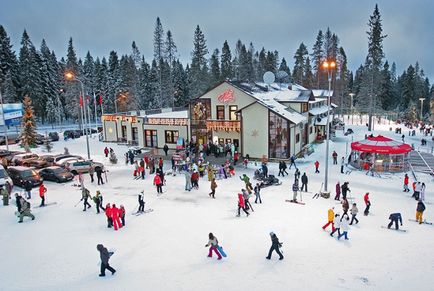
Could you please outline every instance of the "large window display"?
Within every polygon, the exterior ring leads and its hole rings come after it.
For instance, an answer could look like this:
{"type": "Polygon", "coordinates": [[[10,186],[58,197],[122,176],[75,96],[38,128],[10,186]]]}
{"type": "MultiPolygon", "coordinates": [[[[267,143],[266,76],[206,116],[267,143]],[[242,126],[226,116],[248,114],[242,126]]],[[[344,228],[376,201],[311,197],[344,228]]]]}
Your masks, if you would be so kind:
{"type": "Polygon", "coordinates": [[[289,122],[285,119],[274,113],[269,110],[269,158],[289,158],[289,122]]]}

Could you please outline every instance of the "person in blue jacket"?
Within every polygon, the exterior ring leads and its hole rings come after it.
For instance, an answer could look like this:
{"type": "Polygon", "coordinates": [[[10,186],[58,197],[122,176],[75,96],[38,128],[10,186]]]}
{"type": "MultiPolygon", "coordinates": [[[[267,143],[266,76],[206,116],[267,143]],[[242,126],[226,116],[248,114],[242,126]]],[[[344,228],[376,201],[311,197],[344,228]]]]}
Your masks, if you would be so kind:
{"type": "Polygon", "coordinates": [[[400,213],[393,213],[389,215],[390,223],[388,225],[389,230],[394,222],[395,224],[395,229],[397,230],[399,229],[398,220],[399,222],[402,227],[402,217],[400,213]]]}

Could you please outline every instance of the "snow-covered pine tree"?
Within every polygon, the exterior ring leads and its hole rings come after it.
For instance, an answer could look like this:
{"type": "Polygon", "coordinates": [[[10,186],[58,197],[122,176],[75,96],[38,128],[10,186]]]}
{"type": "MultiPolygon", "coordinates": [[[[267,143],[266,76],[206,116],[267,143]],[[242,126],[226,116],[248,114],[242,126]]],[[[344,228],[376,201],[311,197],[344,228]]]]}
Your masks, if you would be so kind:
{"type": "Polygon", "coordinates": [[[182,63],[181,64],[178,60],[174,62],[173,68],[173,72],[172,76],[173,78],[172,83],[173,81],[175,91],[174,92],[174,103],[176,107],[186,106],[188,103],[188,98],[189,94],[188,89],[188,75],[184,69],[182,63]]]}
{"type": "Polygon", "coordinates": [[[149,65],[145,60],[143,56],[142,57],[140,68],[138,72],[138,82],[139,82],[138,86],[139,96],[138,101],[140,110],[141,109],[148,109],[149,107],[149,99],[151,95],[150,90],[150,81],[149,83],[150,67],[149,65]]]}
{"type": "Polygon", "coordinates": [[[258,58],[258,67],[256,71],[258,72],[258,80],[259,82],[263,82],[263,76],[266,71],[267,54],[264,47],[263,47],[259,53],[258,58]]]}
{"type": "Polygon", "coordinates": [[[106,101],[108,108],[113,113],[117,109],[117,103],[114,102],[120,97],[120,86],[121,78],[120,73],[118,56],[115,51],[111,51],[109,56],[108,67],[107,90],[107,96],[106,101]]]}
{"type": "Polygon", "coordinates": [[[231,51],[227,41],[226,39],[225,41],[222,48],[221,61],[221,79],[225,80],[226,79],[231,79],[233,78],[232,59],[231,51]]]}
{"type": "Polygon", "coordinates": [[[210,78],[211,82],[211,86],[215,85],[216,84],[221,80],[221,76],[219,62],[219,50],[217,49],[215,49],[211,57],[210,62],[211,74],[210,78]]]}
{"type": "Polygon", "coordinates": [[[434,123],[434,86],[433,84],[430,90],[430,100],[429,104],[430,108],[430,117],[429,119],[432,124],[434,123]]]}
{"type": "Polygon", "coordinates": [[[206,39],[198,24],[194,33],[194,39],[192,55],[192,60],[189,75],[190,93],[189,91],[191,97],[196,97],[201,95],[208,88],[209,84],[207,60],[206,55],[208,54],[208,50],[206,44],[206,39]]]}
{"type": "Polygon", "coordinates": [[[137,69],[139,69],[141,64],[141,61],[142,57],[140,52],[134,40],[132,43],[132,52],[131,56],[137,69]]]}
{"type": "Polygon", "coordinates": [[[289,75],[280,81],[287,83],[291,82],[291,73],[286,61],[285,58],[282,58],[280,65],[278,70],[281,71],[285,72],[289,75]]]}
{"type": "Polygon", "coordinates": [[[320,89],[322,84],[325,82],[321,80],[324,74],[321,69],[321,66],[324,59],[325,58],[324,53],[324,36],[322,30],[319,30],[318,34],[317,35],[315,43],[313,46],[312,52],[311,56],[313,65],[313,71],[315,78],[316,82],[315,82],[317,90],[318,89],[320,89]]]}
{"type": "Polygon", "coordinates": [[[172,67],[173,62],[177,59],[178,55],[177,51],[177,47],[173,39],[172,33],[169,29],[166,34],[166,39],[164,45],[164,54],[166,62],[172,67]]]}
{"type": "Polygon", "coordinates": [[[314,84],[314,76],[312,72],[312,69],[309,56],[307,56],[305,62],[304,69],[303,67],[304,75],[304,81],[302,85],[307,88],[313,88],[314,84]]]}
{"type": "Polygon", "coordinates": [[[305,63],[308,52],[306,47],[302,41],[294,56],[295,61],[293,71],[293,76],[292,76],[295,83],[302,85],[304,82],[305,77],[304,73],[305,69],[305,63]]]}
{"type": "Polygon", "coordinates": [[[18,83],[18,73],[17,75],[18,62],[15,53],[12,49],[12,44],[11,46],[10,40],[3,26],[0,24],[0,87],[2,91],[2,95],[5,101],[10,102],[17,101],[18,99],[17,87],[18,83]]]}
{"type": "Polygon", "coordinates": [[[257,72],[255,70],[253,63],[255,53],[255,49],[252,42],[250,42],[248,51],[247,52],[248,71],[248,79],[250,82],[254,82],[256,79],[257,72]]]}
{"type": "Polygon", "coordinates": [[[67,72],[69,72],[78,77],[79,77],[79,68],[78,61],[73,44],[72,38],[70,38],[68,42],[67,53],[67,57],[65,65],[65,72],[62,72],[62,77],[65,90],[63,95],[65,107],[65,118],[69,119],[82,121],[79,118],[80,115],[79,98],[81,90],[80,88],[80,84],[65,79],[64,74],[67,72]]]}
{"type": "Polygon", "coordinates": [[[34,118],[34,114],[32,106],[32,100],[27,96],[25,96],[23,102],[24,111],[22,119],[21,132],[21,144],[28,152],[31,148],[36,146],[36,124],[34,118]]]}
{"type": "MultiPolygon", "coordinates": [[[[104,57],[101,61],[98,57],[95,62],[95,92],[98,98],[97,99],[102,96],[103,103],[102,105],[105,113],[108,112],[108,103],[106,99],[108,98],[108,67],[106,59],[104,57]]],[[[98,101],[98,110],[101,110],[100,106],[98,101]]]]}
{"type": "Polygon", "coordinates": [[[149,95],[147,96],[148,104],[148,108],[151,109],[157,109],[161,108],[161,100],[160,96],[159,77],[159,73],[157,63],[155,59],[152,62],[151,68],[149,74],[149,95]]]}
{"type": "Polygon", "coordinates": [[[245,45],[243,44],[242,44],[238,58],[238,80],[241,81],[245,82],[249,80],[249,79],[250,71],[249,73],[250,67],[249,58],[247,50],[245,45]]]}

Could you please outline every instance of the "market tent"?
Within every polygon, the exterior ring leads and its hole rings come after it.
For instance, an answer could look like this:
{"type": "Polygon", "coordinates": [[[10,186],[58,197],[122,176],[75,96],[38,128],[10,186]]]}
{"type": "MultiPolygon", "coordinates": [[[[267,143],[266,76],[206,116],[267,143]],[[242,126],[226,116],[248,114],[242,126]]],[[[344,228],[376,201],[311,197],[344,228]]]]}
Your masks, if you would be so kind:
{"type": "Polygon", "coordinates": [[[399,142],[380,135],[376,137],[368,137],[367,139],[360,141],[351,143],[351,149],[355,151],[362,152],[382,154],[388,154],[393,155],[402,154],[406,154],[412,150],[411,146],[407,144],[399,142]]]}

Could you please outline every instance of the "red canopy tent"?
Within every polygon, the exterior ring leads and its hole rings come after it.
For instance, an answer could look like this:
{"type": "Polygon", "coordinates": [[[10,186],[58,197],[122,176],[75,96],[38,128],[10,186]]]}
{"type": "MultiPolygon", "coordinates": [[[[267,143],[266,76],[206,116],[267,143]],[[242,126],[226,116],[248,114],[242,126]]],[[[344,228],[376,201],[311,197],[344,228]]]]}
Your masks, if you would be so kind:
{"type": "Polygon", "coordinates": [[[368,137],[367,139],[360,141],[351,143],[351,149],[356,151],[383,154],[390,154],[394,155],[399,154],[406,154],[412,150],[411,146],[407,144],[392,140],[392,139],[380,135],[376,137],[368,137]]]}

